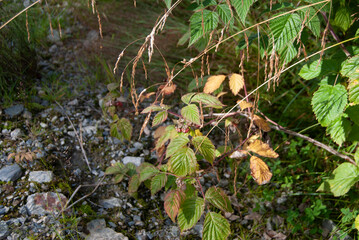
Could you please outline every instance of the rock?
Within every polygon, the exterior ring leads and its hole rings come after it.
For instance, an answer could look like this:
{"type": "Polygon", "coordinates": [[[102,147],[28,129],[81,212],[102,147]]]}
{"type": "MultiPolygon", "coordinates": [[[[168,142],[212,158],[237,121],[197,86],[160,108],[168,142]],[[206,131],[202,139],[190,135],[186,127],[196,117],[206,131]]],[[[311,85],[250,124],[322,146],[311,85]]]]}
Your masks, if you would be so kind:
{"type": "Polygon", "coordinates": [[[79,102],[77,98],[67,103],[69,106],[75,106],[79,104],[79,102]]]}
{"type": "Polygon", "coordinates": [[[26,205],[29,215],[38,215],[53,214],[62,210],[62,207],[67,203],[67,199],[63,194],[59,193],[49,192],[45,192],[47,193],[36,193],[29,196],[28,196],[26,205]]]}
{"type": "Polygon", "coordinates": [[[97,219],[93,220],[87,224],[87,228],[90,233],[86,239],[89,240],[127,240],[129,239],[122,234],[123,233],[118,233],[114,231],[114,230],[110,228],[106,228],[106,223],[104,219],[97,219]]]}
{"type": "Polygon", "coordinates": [[[85,126],[87,127],[83,127],[83,131],[86,135],[90,136],[94,134],[96,134],[97,130],[96,126],[85,126]]]}
{"type": "Polygon", "coordinates": [[[203,232],[203,224],[198,223],[194,226],[193,230],[202,238],[203,232]]]}
{"type": "Polygon", "coordinates": [[[147,240],[147,235],[145,230],[143,229],[139,231],[136,233],[136,239],[139,240],[147,240]]]}
{"type": "Polygon", "coordinates": [[[32,119],[32,113],[26,110],[25,110],[22,115],[22,117],[28,119],[32,119]]]}
{"type": "Polygon", "coordinates": [[[49,48],[49,52],[51,53],[55,53],[56,52],[58,48],[56,44],[54,44],[49,48]]]}
{"type": "Polygon", "coordinates": [[[143,163],[144,162],[144,158],[142,157],[135,157],[127,156],[122,159],[123,164],[132,163],[137,166],[140,166],[142,162],[143,163]]]}
{"type": "Polygon", "coordinates": [[[40,125],[42,128],[47,128],[49,126],[45,123],[41,122],[40,125]]]}
{"type": "Polygon", "coordinates": [[[15,181],[22,176],[22,171],[18,164],[12,164],[14,165],[7,166],[0,169],[0,181],[8,182],[9,181],[15,181]]]}
{"type": "Polygon", "coordinates": [[[22,132],[21,133],[21,129],[17,128],[11,132],[10,135],[12,140],[16,140],[17,138],[21,136],[22,132]]]}
{"type": "Polygon", "coordinates": [[[139,150],[142,150],[144,146],[142,143],[136,142],[133,144],[134,148],[135,148],[139,150]]]}
{"type": "Polygon", "coordinates": [[[91,30],[87,35],[83,45],[84,45],[85,48],[90,48],[99,38],[99,32],[96,30],[91,30]]]}
{"type": "Polygon", "coordinates": [[[0,239],[5,239],[9,234],[10,233],[9,230],[8,226],[5,221],[1,221],[0,224],[0,239]]]}
{"type": "Polygon", "coordinates": [[[102,200],[100,201],[100,205],[103,207],[107,209],[111,208],[120,207],[122,203],[120,199],[119,198],[111,197],[112,198],[102,200]]]}
{"type": "Polygon", "coordinates": [[[35,182],[42,183],[51,182],[53,178],[53,172],[51,171],[33,171],[29,173],[29,181],[33,181],[35,182]]]}
{"type": "Polygon", "coordinates": [[[24,106],[21,104],[17,105],[15,105],[10,107],[6,109],[5,110],[5,114],[6,114],[11,117],[14,117],[20,115],[24,110],[24,106]]]}

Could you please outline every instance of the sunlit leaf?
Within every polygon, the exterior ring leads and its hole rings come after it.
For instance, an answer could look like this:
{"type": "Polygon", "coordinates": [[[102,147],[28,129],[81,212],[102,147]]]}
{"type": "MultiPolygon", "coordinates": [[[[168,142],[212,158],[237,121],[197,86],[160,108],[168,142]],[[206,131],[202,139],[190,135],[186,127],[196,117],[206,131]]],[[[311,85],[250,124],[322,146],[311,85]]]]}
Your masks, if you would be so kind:
{"type": "Polygon", "coordinates": [[[193,138],[192,142],[196,150],[198,150],[203,156],[206,160],[212,164],[215,157],[215,148],[214,146],[208,137],[204,136],[197,136],[193,138]]]}
{"type": "Polygon", "coordinates": [[[188,134],[183,133],[179,133],[178,136],[177,136],[171,140],[170,144],[167,147],[166,154],[166,158],[168,158],[170,157],[176,152],[183,147],[186,146],[189,141],[188,134]]]}
{"type": "Polygon", "coordinates": [[[333,24],[334,25],[338,27],[344,32],[346,32],[349,28],[351,25],[352,21],[351,17],[351,13],[349,9],[345,7],[341,7],[336,11],[334,19],[333,24]]]}
{"type": "Polygon", "coordinates": [[[236,102],[239,102],[239,105],[241,110],[245,110],[247,108],[252,108],[253,106],[254,105],[250,102],[248,102],[244,100],[243,101],[240,100],[236,102]]]}
{"type": "Polygon", "coordinates": [[[180,190],[173,190],[166,194],[166,195],[164,199],[164,208],[167,214],[171,219],[174,223],[181,205],[184,201],[186,196],[184,192],[180,190]]]}
{"type": "Polygon", "coordinates": [[[278,156],[278,154],[274,151],[273,150],[269,145],[265,143],[258,139],[248,145],[247,150],[251,151],[261,156],[266,157],[273,158],[277,158],[278,156]]]}
{"type": "Polygon", "coordinates": [[[356,229],[359,231],[359,215],[357,215],[355,219],[355,220],[354,224],[356,229]]]}
{"type": "Polygon", "coordinates": [[[191,35],[189,44],[190,46],[194,43],[206,33],[213,30],[217,27],[219,21],[219,17],[218,13],[214,12],[204,9],[203,11],[199,11],[194,13],[191,18],[190,21],[190,27],[191,35]]]}
{"type": "Polygon", "coordinates": [[[189,104],[189,105],[182,108],[181,110],[181,114],[183,118],[192,123],[194,123],[198,125],[201,125],[199,109],[198,108],[195,104],[189,104]]]}
{"type": "Polygon", "coordinates": [[[228,197],[225,193],[221,188],[213,187],[211,187],[206,191],[205,196],[205,200],[209,202],[214,206],[219,209],[223,211],[232,213],[233,211],[232,206],[231,208],[231,203],[228,197]]]}
{"type": "Polygon", "coordinates": [[[344,76],[349,78],[351,80],[355,80],[359,79],[359,55],[356,55],[351,58],[348,59],[344,62],[343,62],[340,73],[344,76]]]}
{"type": "Polygon", "coordinates": [[[334,196],[341,196],[347,193],[350,189],[359,179],[359,172],[358,167],[350,163],[346,162],[339,165],[333,172],[333,176],[329,179],[323,182],[317,191],[328,191],[332,192],[334,196]]]}
{"type": "Polygon", "coordinates": [[[195,102],[199,103],[200,102],[205,106],[203,107],[221,108],[224,106],[218,99],[218,98],[213,96],[209,94],[203,93],[197,93],[199,94],[195,94],[192,98],[192,101],[195,102]]]}
{"type": "Polygon", "coordinates": [[[175,174],[182,177],[193,173],[196,169],[197,163],[195,155],[192,149],[188,148],[189,147],[185,147],[180,149],[172,155],[168,162],[169,168],[170,171],[175,174]]]}
{"type": "Polygon", "coordinates": [[[237,95],[239,92],[244,86],[244,79],[242,75],[234,73],[234,74],[229,75],[229,86],[231,90],[234,95],[237,95]]]}
{"type": "Polygon", "coordinates": [[[245,23],[245,20],[251,6],[256,0],[232,0],[230,1],[233,6],[234,7],[242,22],[245,23]]]}
{"type": "Polygon", "coordinates": [[[140,182],[142,182],[150,178],[160,172],[159,171],[159,170],[153,166],[148,166],[146,167],[141,169],[139,173],[140,175],[140,182]]]}
{"type": "Polygon", "coordinates": [[[224,24],[228,25],[227,24],[231,27],[233,26],[234,22],[234,16],[231,15],[231,11],[228,5],[224,3],[223,4],[219,4],[217,7],[217,10],[220,17],[224,23],[224,24]]]}
{"type": "Polygon", "coordinates": [[[155,194],[162,189],[165,185],[167,181],[167,175],[164,173],[160,173],[153,177],[151,181],[151,188],[150,186],[151,191],[151,195],[153,195],[155,194]]]}
{"type": "Polygon", "coordinates": [[[260,185],[265,184],[269,182],[272,176],[272,174],[269,169],[267,165],[264,161],[259,158],[255,156],[252,156],[250,160],[250,164],[251,174],[255,181],[260,185]]]}
{"type": "Polygon", "coordinates": [[[350,102],[354,103],[355,104],[359,104],[359,79],[357,80],[352,80],[349,85],[348,87],[349,91],[349,98],[350,102]]]}
{"type": "Polygon", "coordinates": [[[312,100],[311,105],[312,103],[313,110],[319,123],[323,126],[327,126],[338,117],[342,114],[347,103],[348,94],[344,86],[340,84],[334,86],[323,84],[319,88],[314,94],[312,100]]]}
{"type": "Polygon", "coordinates": [[[155,116],[153,120],[152,125],[153,127],[158,125],[162,123],[167,119],[168,115],[167,111],[160,111],[162,112],[158,112],[155,116]]]}
{"type": "Polygon", "coordinates": [[[202,198],[198,197],[191,197],[193,198],[186,199],[181,206],[181,207],[178,214],[178,220],[179,228],[180,226],[182,232],[185,230],[192,228],[198,221],[203,213],[204,209],[204,201],[202,198]]]}
{"type": "Polygon", "coordinates": [[[129,120],[125,118],[121,118],[118,122],[118,127],[120,130],[124,138],[129,141],[131,140],[132,130],[132,126],[129,120]]]}
{"type": "Polygon", "coordinates": [[[306,80],[310,80],[318,77],[322,77],[330,74],[334,74],[338,73],[340,69],[339,70],[340,63],[334,60],[328,59],[323,59],[319,60],[319,59],[304,65],[301,69],[299,73],[299,76],[306,80]]]}
{"type": "Polygon", "coordinates": [[[302,22],[298,14],[296,13],[291,13],[293,14],[289,14],[282,16],[278,17],[274,19],[270,22],[270,28],[272,32],[275,42],[275,46],[277,50],[281,50],[288,46],[287,44],[292,43],[297,36],[298,38],[298,34],[301,28],[302,22]]]}
{"type": "Polygon", "coordinates": [[[351,129],[351,124],[348,120],[341,116],[331,122],[327,128],[327,133],[330,134],[331,138],[339,145],[341,145],[346,139],[351,129]]]}
{"type": "Polygon", "coordinates": [[[166,127],[164,133],[158,139],[156,143],[156,150],[160,149],[167,141],[177,136],[178,133],[177,132],[174,126],[175,125],[170,125],[166,127]]]}
{"type": "Polygon", "coordinates": [[[303,22],[305,18],[306,22],[304,23],[312,32],[316,37],[319,37],[320,35],[321,30],[320,27],[320,20],[318,16],[318,12],[313,8],[307,8],[300,11],[301,20],[302,18],[303,22]]]}
{"type": "Polygon", "coordinates": [[[218,89],[225,79],[227,77],[224,75],[213,75],[215,76],[210,76],[207,81],[204,88],[203,92],[206,93],[211,93],[218,89]]]}
{"type": "Polygon", "coordinates": [[[254,114],[253,119],[254,124],[262,130],[266,132],[269,132],[271,130],[270,126],[267,121],[257,115],[255,115],[254,114]]]}
{"type": "Polygon", "coordinates": [[[170,109],[171,107],[167,105],[159,105],[153,104],[144,109],[141,113],[148,113],[152,111],[153,112],[161,111],[170,109]]]}
{"type": "Polygon", "coordinates": [[[227,238],[231,232],[230,229],[230,225],[228,221],[221,215],[217,213],[213,212],[208,212],[205,219],[203,227],[203,239],[206,240],[223,240],[227,239],[227,238]]]}

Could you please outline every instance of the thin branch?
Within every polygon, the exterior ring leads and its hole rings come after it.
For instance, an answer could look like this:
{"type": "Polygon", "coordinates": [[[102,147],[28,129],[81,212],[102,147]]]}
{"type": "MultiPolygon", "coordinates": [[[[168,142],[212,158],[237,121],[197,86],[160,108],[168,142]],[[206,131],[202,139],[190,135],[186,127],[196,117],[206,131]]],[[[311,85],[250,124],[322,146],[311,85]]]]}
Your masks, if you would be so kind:
{"type": "MultiPolygon", "coordinates": [[[[266,117],[267,122],[271,122],[270,127],[275,130],[284,132],[284,133],[301,138],[327,151],[334,155],[339,157],[349,162],[354,165],[357,165],[355,161],[351,158],[350,157],[339,152],[335,150],[329,146],[316,140],[304,135],[287,129],[279,125],[266,117]]],[[[225,113],[215,113],[217,114],[212,114],[213,117],[228,117],[228,113],[226,116],[225,113]]],[[[240,115],[245,117],[249,119],[251,119],[251,117],[246,114],[242,113],[239,113],[240,115]]],[[[206,115],[206,117],[210,117],[210,115],[206,115]]]]}
{"type": "MultiPolygon", "coordinates": [[[[323,17],[325,21],[328,25],[329,30],[334,39],[339,43],[341,42],[341,41],[334,31],[331,25],[332,24],[330,24],[325,12],[321,11],[320,12],[323,17]]],[[[347,57],[351,57],[351,55],[347,49],[345,48],[344,44],[341,43],[340,46],[347,57]]]]}
{"type": "Polygon", "coordinates": [[[83,146],[82,140],[78,133],[77,132],[77,131],[73,123],[69,117],[65,110],[62,106],[61,104],[56,101],[55,101],[58,106],[62,109],[64,114],[65,114],[71,125],[75,133],[76,137],[78,141],[84,158],[91,173],[91,171],[92,171],[90,166],[89,161],[87,157],[86,152],[83,146]]]}
{"type": "Polygon", "coordinates": [[[42,0],[37,0],[36,2],[32,3],[32,4],[25,8],[21,11],[11,18],[5,23],[1,26],[0,25],[0,30],[8,24],[17,17],[30,8],[41,1],[42,0]]]}

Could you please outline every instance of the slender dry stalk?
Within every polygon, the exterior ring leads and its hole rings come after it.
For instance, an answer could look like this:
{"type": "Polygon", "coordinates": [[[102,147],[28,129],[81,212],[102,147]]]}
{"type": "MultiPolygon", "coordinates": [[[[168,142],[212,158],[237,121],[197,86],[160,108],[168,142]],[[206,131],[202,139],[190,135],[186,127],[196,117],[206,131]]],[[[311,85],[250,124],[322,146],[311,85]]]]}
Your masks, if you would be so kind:
{"type": "Polygon", "coordinates": [[[26,27],[27,33],[28,39],[27,37],[29,44],[30,42],[30,34],[29,30],[28,17],[28,11],[26,11],[26,27]]]}

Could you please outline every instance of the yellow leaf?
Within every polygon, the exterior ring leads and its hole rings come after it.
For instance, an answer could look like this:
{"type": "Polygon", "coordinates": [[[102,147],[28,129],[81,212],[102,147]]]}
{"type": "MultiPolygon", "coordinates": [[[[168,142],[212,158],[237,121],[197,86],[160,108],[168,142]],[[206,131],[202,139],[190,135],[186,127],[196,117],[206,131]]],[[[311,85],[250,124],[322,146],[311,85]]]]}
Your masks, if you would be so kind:
{"type": "Polygon", "coordinates": [[[237,95],[242,88],[243,88],[244,84],[244,79],[242,75],[238,74],[233,74],[229,75],[229,85],[231,90],[234,95],[237,95]]]}
{"type": "Polygon", "coordinates": [[[220,92],[216,97],[218,98],[228,93],[226,92],[220,92]]]}
{"type": "Polygon", "coordinates": [[[264,161],[259,158],[255,156],[252,156],[250,159],[250,164],[251,174],[255,181],[260,185],[265,184],[269,182],[272,176],[272,174],[269,169],[267,165],[264,161]]]}
{"type": "Polygon", "coordinates": [[[203,92],[208,94],[213,92],[220,87],[220,86],[225,79],[227,77],[224,75],[213,75],[215,76],[210,76],[207,81],[204,88],[203,92]]]}
{"type": "Polygon", "coordinates": [[[355,227],[359,232],[359,215],[357,215],[355,219],[355,227]]]}
{"type": "Polygon", "coordinates": [[[247,108],[252,108],[253,106],[254,105],[250,102],[244,101],[240,102],[242,100],[238,100],[237,103],[239,102],[239,105],[240,109],[243,110],[247,108]]]}
{"type": "Polygon", "coordinates": [[[256,140],[250,144],[249,145],[247,148],[247,150],[251,151],[261,156],[266,157],[272,158],[276,158],[279,156],[274,150],[270,148],[268,144],[264,143],[260,140],[256,140]]]}
{"type": "Polygon", "coordinates": [[[197,130],[196,128],[195,132],[195,136],[203,136],[203,135],[198,128],[197,130]]]}
{"type": "Polygon", "coordinates": [[[271,130],[270,126],[267,121],[260,117],[256,115],[254,115],[253,120],[254,124],[261,129],[266,132],[269,132],[271,130]]]}

